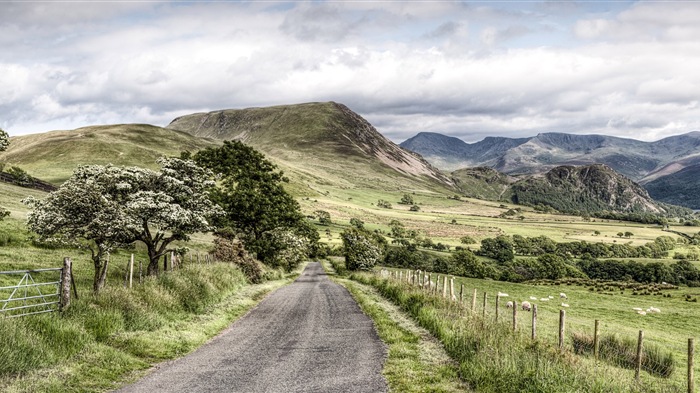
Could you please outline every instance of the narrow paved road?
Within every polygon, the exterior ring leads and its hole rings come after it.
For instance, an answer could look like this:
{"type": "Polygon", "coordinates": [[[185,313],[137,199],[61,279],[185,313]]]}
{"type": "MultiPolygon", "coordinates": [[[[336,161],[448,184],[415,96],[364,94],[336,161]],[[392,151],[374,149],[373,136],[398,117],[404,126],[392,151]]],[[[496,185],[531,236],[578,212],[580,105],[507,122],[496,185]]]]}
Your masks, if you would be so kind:
{"type": "Polygon", "coordinates": [[[381,374],[386,350],[376,333],[372,321],[364,315],[347,290],[327,278],[320,263],[311,263],[295,282],[272,293],[253,310],[214,339],[188,356],[165,364],[138,382],[117,392],[243,392],[247,393],[264,392],[387,392],[386,382],[381,374]]]}

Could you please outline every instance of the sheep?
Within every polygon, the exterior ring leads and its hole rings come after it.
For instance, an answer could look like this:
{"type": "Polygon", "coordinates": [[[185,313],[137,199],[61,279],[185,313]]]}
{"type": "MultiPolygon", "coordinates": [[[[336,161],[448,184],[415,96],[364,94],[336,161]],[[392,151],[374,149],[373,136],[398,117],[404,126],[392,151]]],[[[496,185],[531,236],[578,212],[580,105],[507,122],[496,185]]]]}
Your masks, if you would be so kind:
{"type": "Polygon", "coordinates": [[[637,314],[641,315],[645,315],[648,314],[644,311],[637,311],[637,314]]]}
{"type": "Polygon", "coordinates": [[[530,296],[530,300],[534,300],[534,301],[538,300],[538,298],[534,296],[530,296]]]}
{"type": "Polygon", "coordinates": [[[648,307],[650,308],[646,311],[648,312],[657,313],[661,312],[659,311],[661,310],[655,307],[648,307]]]}
{"type": "Polygon", "coordinates": [[[506,293],[498,292],[497,296],[500,297],[507,297],[510,296],[506,293]]]}
{"type": "Polygon", "coordinates": [[[538,300],[542,301],[548,301],[551,299],[547,298],[542,298],[538,300]]]}
{"type": "Polygon", "coordinates": [[[569,304],[563,303],[561,303],[561,306],[564,307],[569,307],[569,304]]]}
{"type": "Polygon", "coordinates": [[[643,309],[639,307],[636,307],[632,309],[635,311],[643,311],[643,309]]]}
{"type": "Polygon", "coordinates": [[[565,299],[567,299],[567,295],[565,293],[561,293],[559,294],[560,298],[565,299]]]}
{"type": "Polygon", "coordinates": [[[523,311],[531,311],[531,303],[527,301],[523,301],[521,304],[521,307],[523,311]]]}
{"type": "Polygon", "coordinates": [[[555,297],[551,295],[548,296],[549,299],[553,299],[555,297]]]}
{"type": "Polygon", "coordinates": [[[506,304],[506,307],[510,309],[511,307],[512,309],[514,305],[512,301],[508,301],[506,304]]]}

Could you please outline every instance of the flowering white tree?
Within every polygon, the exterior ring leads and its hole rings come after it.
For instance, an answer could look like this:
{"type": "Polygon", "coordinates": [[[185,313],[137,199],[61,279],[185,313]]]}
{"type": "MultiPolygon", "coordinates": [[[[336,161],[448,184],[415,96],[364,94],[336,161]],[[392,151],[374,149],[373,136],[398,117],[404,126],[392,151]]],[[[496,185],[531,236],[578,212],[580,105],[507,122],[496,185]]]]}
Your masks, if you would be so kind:
{"type": "Polygon", "coordinates": [[[73,245],[80,244],[90,249],[95,267],[94,291],[98,291],[104,284],[107,269],[106,254],[117,247],[139,241],[146,245],[149,258],[148,274],[157,274],[159,258],[171,251],[168,247],[175,240],[189,240],[190,233],[211,231],[210,218],[222,214],[222,210],[208,199],[209,191],[214,185],[211,172],[198,166],[194,162],[175,158],[162,158],[158,160],[162,168],[158,171],[135,167],[123,167],[92,165],[78,167],[72,177],[43,201],[30,198],[24,201],[33,208],[28,217],[28,226],[44,240],[50,240],[73,245]]]}

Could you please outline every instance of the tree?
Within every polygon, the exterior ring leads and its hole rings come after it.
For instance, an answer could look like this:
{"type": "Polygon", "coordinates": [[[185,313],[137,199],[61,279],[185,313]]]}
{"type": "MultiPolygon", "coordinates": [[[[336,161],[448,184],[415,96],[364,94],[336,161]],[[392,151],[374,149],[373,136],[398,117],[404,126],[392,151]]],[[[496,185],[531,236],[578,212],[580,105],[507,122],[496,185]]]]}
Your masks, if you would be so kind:
{"type": "Polygon", "coordinates": [[[487,238],[482,240],[481,243],[480,254],[487,257],[491,258],[503,263],[514,260],[513,244],[509,236],[501,235],[495,238],[487,238]]]}
{"type": "Polygon", "coordinates": [[[413,211],[415,212],[420,211],[420,206],[413,204],[415,205],[412,205],[409,209],[409,211],[413,211]]]}
{"type": "Polygon", "coordinates": [[[297,236],[306,238],[312,254],[318,249],[319,235],[301,212],[299,204],[282,186],[289,181],[280,170],[256,150],[238,141],[225,141],[221,147],[203,149],[194,155],[194,160],[202,166],[210,169],[221,176],[220,186],[212,194],[212,198],[226,213],[214,222],[218,228],[231,228],[245,243],[248,250],[255,253],[264,264],[277,265],[275,251],[282,251],[272,239],[277,238],[266,233],[276,230],[290,230],[297,236]]]}
{"type": "Polygon", "coordinates": [[[391,237],[395,238],[396,239],[404,238],[406,233],[406,230],[404,224],[399,221],[394,219],[390,221],[389,225],[391,229],[391,237]]]}
{"type": "Polygon", "coordinates": [[[633,233],[628,231],[625,231],[624,234],[625,237],[628,238],[632,237],[633,235],[633,233]]]}
{"type": "Polygon", "coordinates": [[[209,193],[214,184],[211,171],[201,168],[191,161],[172,158],[162,158],[158,160],[162,170],[157,171],[136,167],[122,167],[94,165],[78,167],[72,176],[57,191],[53,192],[44,200],[26,199],[26,203],[33,208],[28,217],[28,226],[44,240],[54,240],[66,244],[81,244],[90,249],[95,267],[95,278],[93,289],[97,292],[103,287],[107,269],[106,256],[112,249],[141,240],[146,246],[149,258],[148,275],[158,274],[159,258],[174,250],[167,247],[173,242],[189,240],[189,235],[196,232],[206,232],[212,230],[211,219],[223,213],[209,198],[209,193]]]}
{"type": "Polygon", "coordinates": [[[483,262],[478,259],[470,250],[460,250],[450,256],[450,260],[456,269],[455,273],[466,277],[485,278],[487,274],[487,269],[483,262]]]}
{"type": "Polygon", "coordinates": [[[314,213],[318,219],[320,224],[323,225],[329,225],[332,223],[331,218],[331,216],[329,212],[322,210],[316,210],[314,213]]]}
{"type": "Polygon", "coordinates": [[[461,236],[460,241],[461,243],[467,245],[471,244],[475,244],[477,243],[475,239],[473,237],[466,235],[462,237],[461,236]]]}
{"type": "Polygon", "coordinates": [[[0,152],[4,151],[8,148],[10,143],[9,136],[4,130],[0,128],[0,152]]]}
{"type": "Polygon", "coordinates": [[[346,268],[349,270],[371,270],[376,264],[381,257],[381,250],[379,246],[374,240],[372,236],[364,231],[359,230],[355,228],[348,228],[341,233],[344,249],[344,254],[346,262],[346,268]]]}
{"type": "Polygon", "coordinates": [[[411,194],[404,194],[401,199],[400,204],[411,205],[412,205],[415,203],[411,194]]]}
{"type": "Polygon", "coordinates": [[[622,232],[618,232],[617,235],[617,236],[621,238],[626,234],[622,232]]]}
{"type": "Polygon", "coordinates": [[[357,218],[351,218],[349,222],[351,226],[352,226],[358,229],[364,229],[364,222],[361,220],[357,218]]]}

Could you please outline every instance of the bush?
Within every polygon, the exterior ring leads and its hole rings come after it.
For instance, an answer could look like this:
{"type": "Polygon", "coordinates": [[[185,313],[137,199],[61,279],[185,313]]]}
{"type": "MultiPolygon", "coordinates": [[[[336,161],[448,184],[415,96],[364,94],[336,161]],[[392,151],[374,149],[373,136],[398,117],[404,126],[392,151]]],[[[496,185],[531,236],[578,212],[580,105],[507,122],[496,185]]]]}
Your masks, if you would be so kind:
{"type": "Polygon", "coordinates": [[[344,254],[346,261],[346,268],[349,270],[371,270],[377,263],[381,256],[381,250],[370,234],[355,228],[349,228],[341,233],[344,249],[344,254]]]}
{"type": "Polygon", "coordinates": [[[214,240],[214,248],[210,254],[217,260],[232,263],[240,268],[250,283],[260,283],[263,278],[263,269],[261,263],[254,259],[246,250],[243,243],[235,237],[231,238],[217,236],[214,240]]]}

